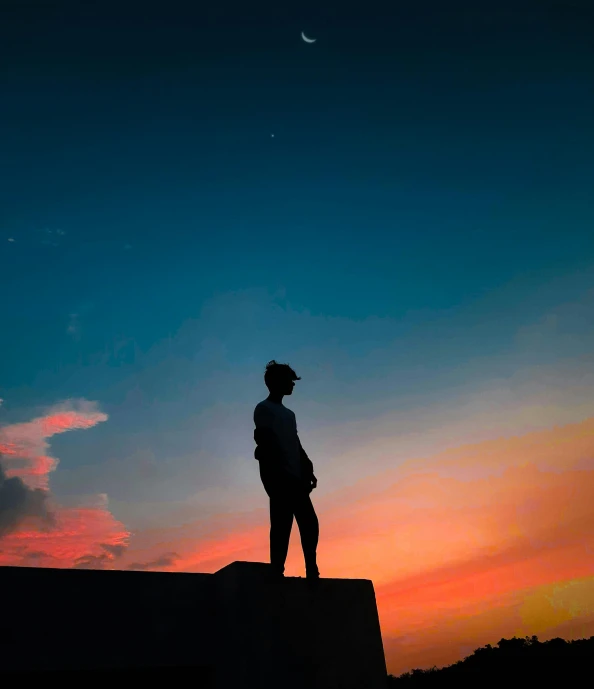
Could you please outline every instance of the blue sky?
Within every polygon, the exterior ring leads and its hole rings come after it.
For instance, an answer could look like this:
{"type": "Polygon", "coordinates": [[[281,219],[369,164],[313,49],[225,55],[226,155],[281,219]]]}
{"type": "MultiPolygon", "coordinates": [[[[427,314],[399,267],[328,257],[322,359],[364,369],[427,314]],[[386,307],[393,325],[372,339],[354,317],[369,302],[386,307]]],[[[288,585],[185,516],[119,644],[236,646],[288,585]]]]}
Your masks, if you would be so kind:
{"type": "Polygon", "coordinates": [[[86,12],[67,4],[39,12],[37,22],[20,22],[17,10],[6,47],[12,62],[2,73],[4,150],[1,230],[7,333],[2,344],[4,413],[10,418],[61,398],[93,398],[107,408],[120,405],[137,385],[150,401],[150,410],[134,407],[105,426],[103,434],[160,427],[174,430],[197,402],[193,389],[209,389],[199,405],[224,396],[213,381],[204,388],[214,366],[240,377],[231,395],[258,398],[263,393],[257,381],[268,358],[293,359],[293,365],[335,366],[337,386],[398,372],[400,388],[429,389],[467,358],[505,352],[512,329],[552,303],[539,293],[553,278],[589,268],[593,248],[591,190],[593,149],[591,80],[583,62],[588,49],[577,13],[493,5],[479,12],[464,4],[452,8],[385,9],[378,17],[349,7],[335,14],[329,6],[313,13],[261,5],[249,10],[200,10],[174,3],[168,10],[148,4],[143,19],[126,7],[116,21],[109,7],[86,12]],[[285,322],[287,308],[312,315],[292,330],[285,322]],[[308,46],[298,39],[303,27],[319,40],[308,46]],[[393,356],[367,357],[373,348],[385,348],[393,356]]]}
{"type": "Polygon", "coordinates": [[[149,2],[142,17],[125,4],[116,19],[111,7],[79,9],[71,2],[37,11],[35,22],[15,10],[2,42],[12,61],[2,72],[5,182],[2,189],[3,282],[12,294],[4,309],[12,337],[4,341],[5,386],[27,385],[54,366],[86,362],[118,338],[132,338],[143,351],[174,332],[216,294],[252,288],[284,290],[290,303],[313,313],[359,320],[373,316],[403,319],[407,314],[459,309],[515,278],[531,289],[548,278],[587,266],[591,257],[592,89],[585,61],[589,49],[578,9],[558,11],[539,5],[486,4],[479,12],[469,3],[386,9],[381,14],[324,4],[315,14],[304,6],[198,9],[187,3],[173,3],[167,11],[149,2]],[[311,46],[298,40],[301,27],[321,37],[311,46]],[[73,319],[81,334],[73,343],[65,332],[73,319]]]}

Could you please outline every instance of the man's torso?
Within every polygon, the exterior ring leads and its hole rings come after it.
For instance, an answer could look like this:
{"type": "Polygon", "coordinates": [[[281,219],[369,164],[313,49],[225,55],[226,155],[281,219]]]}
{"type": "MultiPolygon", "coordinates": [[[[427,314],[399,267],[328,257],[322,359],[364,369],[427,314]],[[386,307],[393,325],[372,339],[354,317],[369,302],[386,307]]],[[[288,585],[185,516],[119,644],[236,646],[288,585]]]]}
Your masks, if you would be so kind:
{"type": "Polygon", "coordinates": [[[282,468],[296,477],[301,478],[301,468],[300,451],[295,414],[281,404],[264,400],[256,406],[254,413],[254,421],[257,429],[267,428],[273,431],[279,447],[281,455],[278,459],[282,468]]]}

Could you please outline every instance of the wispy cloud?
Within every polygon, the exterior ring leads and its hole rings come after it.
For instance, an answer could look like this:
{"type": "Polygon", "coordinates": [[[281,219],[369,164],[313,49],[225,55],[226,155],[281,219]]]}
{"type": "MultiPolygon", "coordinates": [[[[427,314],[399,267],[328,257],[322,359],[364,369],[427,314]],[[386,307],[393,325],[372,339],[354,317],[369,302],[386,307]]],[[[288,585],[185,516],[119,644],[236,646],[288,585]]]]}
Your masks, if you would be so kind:
{"type": "Polygon", "coordinates": [[[69,320],[67,328],[67,332],[76,340],[80,339],[80,328],[79,315],[76,313],[71,313],[69,316],[69,320]]]}
{"type": "Polygon", "coordinates": [[[59,229],[54,229],[44,228],[42,231],[44,237],[41,241],[42,244],[56,247],[60,245],[61,239],[66,235],[66,231],[59,229]]]}

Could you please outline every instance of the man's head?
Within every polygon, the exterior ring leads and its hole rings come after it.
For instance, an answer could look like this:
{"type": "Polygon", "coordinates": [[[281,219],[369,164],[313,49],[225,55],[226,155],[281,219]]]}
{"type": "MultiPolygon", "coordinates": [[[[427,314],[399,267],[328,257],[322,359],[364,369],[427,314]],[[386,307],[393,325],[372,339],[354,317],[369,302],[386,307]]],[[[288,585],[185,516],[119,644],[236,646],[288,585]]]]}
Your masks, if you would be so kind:
{"type": "Polygon", "coordinates": [[[280,364],[273,360],[266,365],[266,369],[264,377],[265,383],[270,392],[275,394],[286,395],[291,395],[295,384],[293,381],[301,379],[288,364],[280,364]]]}

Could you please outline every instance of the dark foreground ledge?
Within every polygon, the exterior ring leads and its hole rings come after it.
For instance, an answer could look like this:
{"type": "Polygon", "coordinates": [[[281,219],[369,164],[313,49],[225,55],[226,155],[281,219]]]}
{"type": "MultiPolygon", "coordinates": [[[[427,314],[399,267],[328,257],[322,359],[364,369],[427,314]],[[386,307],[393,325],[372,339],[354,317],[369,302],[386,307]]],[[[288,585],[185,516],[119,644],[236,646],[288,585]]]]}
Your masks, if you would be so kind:
{"type": "Polygon", "coordinates": [[[178,680],[190,681],[196,689],[385,689],[387,675],[374,590],[371,580],[322,579],[313,591],[305,579],[288,577],[277,583],[270,581],[268,564],[237,561],[212,574],[204,574],[0,567],[0,585],[4,600],[0,636],[0,673],[50,673],[64,686],[89,678],[178,680]]]}

